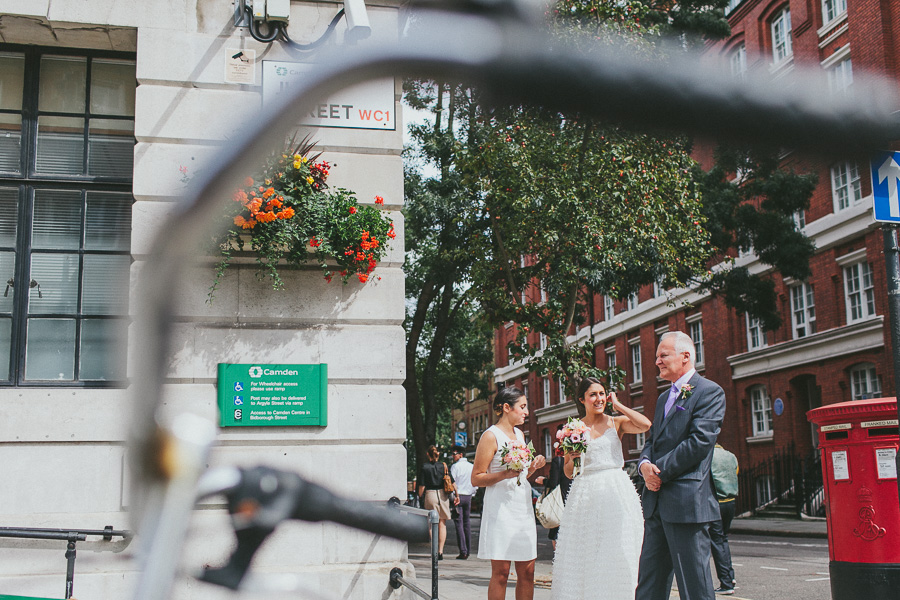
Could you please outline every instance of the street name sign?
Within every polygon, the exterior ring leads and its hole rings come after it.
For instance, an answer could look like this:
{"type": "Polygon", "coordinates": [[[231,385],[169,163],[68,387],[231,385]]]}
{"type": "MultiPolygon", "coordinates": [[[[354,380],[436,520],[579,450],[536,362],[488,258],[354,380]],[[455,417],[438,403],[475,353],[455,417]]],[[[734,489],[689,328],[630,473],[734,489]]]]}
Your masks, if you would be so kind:
{"type": "Polygon", "coordinates": [[[218,405],[220,412],[220,427],[248,426],[327,426],[327,364],[233,364],[219,363],[218,368],[218,405]]]}
{"type": "Polygon", "coordinates": [[[876,221],[900,223],[900,193],[898,193],[898,184],[900,184],[900,152],[883,152],[876,155],[871,161],[874,217],[876,221]]]}
{"type": "MultiPolygon", "coordinates": [[[[321,100],[302,116],[299,124],[324,127],[389,130],[395,130],[396,126],[394,83],[393,79],[379,79],[344,88],[321,100]]],[[[312,64],[274,61],[263,61],[262,95],[264,104],[268,104],[287,92],[313,68],[312,64]]]]}

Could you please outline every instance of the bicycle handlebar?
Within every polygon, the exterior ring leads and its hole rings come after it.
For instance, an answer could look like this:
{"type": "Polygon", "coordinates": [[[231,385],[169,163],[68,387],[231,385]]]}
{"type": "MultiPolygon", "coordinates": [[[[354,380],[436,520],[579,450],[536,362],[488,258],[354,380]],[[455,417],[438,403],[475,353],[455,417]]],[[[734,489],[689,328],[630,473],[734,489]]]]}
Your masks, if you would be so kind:
{"type": "Polygon", "coordinates": [[[204,569],[200,580],[237,590],[255,553],[267,537],[285,520],[294,519],[315,522],[330,521],[373,533],[411,542],[428,541],[428,519],[390,508],[388,504],[378,506],[369,502],[347,499],[293,473],[263,466],[246,469],[231,468],[214,470],[201,481],[202,497],[220,493],[225,494],[238,542],[237,547],[224,567],[204,569]]]}

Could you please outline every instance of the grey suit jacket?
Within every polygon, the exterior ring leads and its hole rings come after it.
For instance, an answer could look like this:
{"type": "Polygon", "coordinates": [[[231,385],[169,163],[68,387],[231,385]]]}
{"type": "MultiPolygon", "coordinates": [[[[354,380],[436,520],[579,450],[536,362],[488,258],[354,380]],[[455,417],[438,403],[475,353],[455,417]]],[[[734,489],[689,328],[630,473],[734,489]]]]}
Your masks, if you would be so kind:
{"type": "Polygon", "coordinates": [[[715,383],[695,374],[688,382],[694,388],[687,399],[680,393],[668,416],[664,416],[664,408],[669,393],[668,389],[659,396],[653,422],[641,454],[641,460],[646,459],[659,468],[662,485],[659,491],[643,490],[642,499],[644,518],[650,518],[657,509],[664,521],[680,523],[700,523],[718,520],[720,516],[711,478],[711,465],[714,447],[724,417],[726,405],[724,391],[715,383]]]}

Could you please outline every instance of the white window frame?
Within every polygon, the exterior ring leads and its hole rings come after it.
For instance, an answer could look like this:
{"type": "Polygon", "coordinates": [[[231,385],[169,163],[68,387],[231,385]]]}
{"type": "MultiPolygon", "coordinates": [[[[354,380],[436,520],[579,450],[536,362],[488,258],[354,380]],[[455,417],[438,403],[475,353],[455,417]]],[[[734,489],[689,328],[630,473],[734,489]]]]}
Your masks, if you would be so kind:
{"type": "Polygon", "coordinates": [[[790,60],[793,54],[792,49],[792,31],[789,5],[785,7],[776,14],[771,21],[770,25],[772,44],[773,65],[778,65],[790,60]]]}
{"type": "Polygon", "coordinates": [[[614,347],[610,347],[605,349],[606,358],[607,362],[607,370],[611,369],[617,366],[617,362],[616,351],[614,347]]]}
{"type": "Polygon", "coordinates": [[[552,438],[549,429],[545,429],[543,433],[544,457],[551,457],[555,454],[553,454],[552,438]]]}
{"type": "Polygon", "coordinates": [[[630,311],[636,309],[639,303],[638,298],[638,293],[634,292],[627,297],[626,304],[626,310],[630,311]]]}
{"type": "Polygon", "coordinates": [[[633,382],[638,383],[642,381],[642,371],[641,350],[640,341],[635,341],[633,342],[629,342],[629,346],[631,355],[631,359],[633,374],[633,382]]]}
{"type": "Polygon", "coordinates": [[[539,349],[544,351],[547,347],[548,341],[547,335],[543,333],[539,333],[539,349]]]}
{"type": "Polygon", "coordinates": [[[609,321],[615,317],[615,310],[614,299],[610,296],[604,296],[604,320],[609,321]]]}
{"type": "Polygon", "coordinates": [[[854,400],[870,399],[880,397],[882,393],[881,383],[873,363],[861,363],[851,368],[850,372],[851,392],[851,399],[854,400]]]}
{"type": "Polygon", "coordinates": [[[704,364],[703,332],[702,319],[698,319],[689,323],[690,336],[694,343],[696,353],[695,364],[700,365],[704,364]]]}
{"type": "Polygon", "coordinates": [[[846,0],[822,0],[822,13],[823,27],[831,23],[846,14],[847,10],[846,0]]]}
{"type": "Polygon", "coordinates": [[[835,213],[845,210],[860,202],[862,198],[861,185],[858,164],[854,162],[847,162],[834,164],[830,169],[831,179],[831,185],[833,201],[833,208],[835,213]]]}
{"type": "Polygon", "coordinates": [[[826,70],[828,81],[830,91],[834,94],[846,94],[853,82],[852,62],[849,55],[826,70]]]}
{"type": "Polygon", "coordinates": [[[641,451],[646,441],[646,432],[641,432],[636,434],[635,435],[636,450],[639,452],[641,451]]]}
{"type": "Polygon", "coordinates": [[[792,328],[792,333],[793,339],[799,339],[815,333],[816,331],[816,324],[814,290],[807,282],[802,283],[789,287],[790,293],[792,328]]]}
{"type": "Polygon", "coordinates": [[[750,396],[751,412],[751,420],[753,437],[769,437],[773,435],[773,417],[771,400],[764,386],[760,385],[752,386],[748,391],[750,396]]]}
{"type": "Polygon", "coordinates": [[[543,407],[546,407],[550,406],[550,383],[548,378],[544,377],[542,380],[543,404],[543,407]]]}
{"type": "Polygon", "coordinates": [[[843,266],[845,296],[847,324],[863,321],[876,315],[874,297],[874,283],[871,265],[865,260],[843,266]]]}
{"type": "Polygon", "coordinates": [[[529,384],[525,381],[523,381],[522,386],[523,395],[525,396],[526,400],[526,405],[530,407],[529,384]]]}
{"type": "Polygon", "coordinates": [[[565,387],[563,377],[557,378],[558,385],[559,403],[562,403],[566,401],[565,394],[565,387]]]}
{"type": "Polygon", "coordinates": [[[733,78],[741,81],[745,79],[747,71],[746,48],[745,44],[741,43],[728,55],[731,74],[733,78]]]}
{"type": "Polygon", "coordinates": [[[751,318],[749,314],[746,314],[747,339],[749,351],[756,350],[767,346],[766,333],[763,329],[761,323],[758,318],[751,318]]]}
{"type": "Polygon", "coordinates": [[[806,226],[806,219],[805,210],[799,209],[792,214],[792,218],[798,231],[804,230],[806,226]]]}

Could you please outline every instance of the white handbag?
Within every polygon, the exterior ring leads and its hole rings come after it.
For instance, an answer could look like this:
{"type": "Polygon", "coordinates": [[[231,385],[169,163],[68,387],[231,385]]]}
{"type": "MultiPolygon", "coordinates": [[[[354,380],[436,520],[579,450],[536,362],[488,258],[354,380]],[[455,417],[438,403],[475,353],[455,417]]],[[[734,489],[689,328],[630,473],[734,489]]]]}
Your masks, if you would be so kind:
{"type": "Polygon", "coordinates": [[[560,486],[557,486],[549,492],[544,493],[535,503],[535,510],[536,516],[541,525],[548,529],[559,527],[564,506],[560,486]]]}

